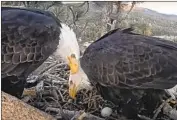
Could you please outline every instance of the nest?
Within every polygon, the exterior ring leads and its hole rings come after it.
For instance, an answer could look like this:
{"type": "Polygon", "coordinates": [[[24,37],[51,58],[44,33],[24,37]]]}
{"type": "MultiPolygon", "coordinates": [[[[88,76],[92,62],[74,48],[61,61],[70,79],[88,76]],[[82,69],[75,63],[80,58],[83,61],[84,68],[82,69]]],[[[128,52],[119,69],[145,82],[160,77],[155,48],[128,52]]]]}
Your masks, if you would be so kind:
{"type": "MultiPolygon", "coordinates": [[[[119,114],[116,112],[117,106],[110,102],[103,99],[94,87],[91,91],[89,91],[83,90],[78,93],[77,98],[78,99],[74,100],[69,97],[68,90],[68,86],[69,68],[67,65],[62,62],[58,62],[54,57],[49,57],[49,59],[38,69],[32,74],[30,75],[28,79],[28,83],[35,80],[38,82],[38,85],[35,87],[37,91],[37,95],[35,96],[27,96],[23,98],[23,101],[53,116],[58,119],[65,120],[69,120],[71,119],[73,115],[77,115],[81,110],[92,115],[91,119],[93,120],[93,118],[96,120],[102,120],[101,111],[104,107],[109,107],[113,109],[113,111],[112,115],[107,118],[103,118],[105,119],[114,120],[121,119],[119,114]]],[[[152,120],[152,119],[141,116],[142,119],[147,120],[152,120]]],[[[168,116],[163,119],[167,120],[170,120],[168,116]]],[[[157,115],[153,118],[156,118],[158,114],[155,114],[157,115]]]]}
{"type": "MultiPolygon", "coordinates": [[[[103,108],[107,106],[114,109],[116,106],[112,103],[103,99],[94,87],[91,91],[87,90],[82,90],[77,94],[77,98],[78,99],[74,100],[69,97],[68,88],[69,68],[66,64],[62,62],[58,62],[55,58],[49,57],[49,59],[32,74],[27,79],[28,83],[36,81],[39,83],[36,87],[35,85],[35,90],[37,87],[37,95],[35,96],[25,96],[22,100],[33,106],[39,109],[48,113],[58,119],[64,119],[62,118],[61,117],[61,113],[57,112],[60,110],[66,110],[72,112],[78,111],[82,110],[83,111],[94,115],[101,118],[101,114],[100,113],[103,108]]],[[[109,118],[109,119],[113,119],[113,120],[117,118],[117,115],[113,113],[109,118]]]]}

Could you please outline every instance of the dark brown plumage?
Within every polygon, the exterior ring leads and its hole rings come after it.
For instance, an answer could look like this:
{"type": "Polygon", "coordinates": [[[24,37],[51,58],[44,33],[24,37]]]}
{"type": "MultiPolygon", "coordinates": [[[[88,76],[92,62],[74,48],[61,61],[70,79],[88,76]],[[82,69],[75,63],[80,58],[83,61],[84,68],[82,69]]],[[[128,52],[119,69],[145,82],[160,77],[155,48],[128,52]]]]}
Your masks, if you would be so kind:
{"type": "MultiPolygon", "coordinates": [[[[144,94],[149,92],[151,94],[156,91],[157,93],[173,87],[177,84],[177,43],[176,43],[158,38],[146,36],[141,35],[132,33],[131,29],[121,30],[116,29],[110,32],[105,35],[98,40],[91,44],[86,50],[83,55],[81,59],[81,66],[88,77],[91,83],[96,86],[103,97],[104,98],[113,102],[120,105],[120,99],[123,99],[127,105],[129,102],[133,106],[132,110],[130,107],[124,108],[129,110],[128,114],[132,114],[130,118],[138,112],[134,109],[139,109],[136,104],[139,99],[143,97],[144,94]]],[[[150,103],[154,108],[152,101],[154,102],[156,100],[152,100],[150,103]]]]}
{"type": "Polygon", "coordinates": [[[61,27],[59,20],[50,13],[49,12],[32,9],[17,8],[5,7],[1,7],[1,44],[2,42],[1,49],[1,66],[2,86],[2,90],[15,96],[20,97],[23,91],[27,76],[44,62],[56,49],[59,42],[60,27],[61,27]]]}

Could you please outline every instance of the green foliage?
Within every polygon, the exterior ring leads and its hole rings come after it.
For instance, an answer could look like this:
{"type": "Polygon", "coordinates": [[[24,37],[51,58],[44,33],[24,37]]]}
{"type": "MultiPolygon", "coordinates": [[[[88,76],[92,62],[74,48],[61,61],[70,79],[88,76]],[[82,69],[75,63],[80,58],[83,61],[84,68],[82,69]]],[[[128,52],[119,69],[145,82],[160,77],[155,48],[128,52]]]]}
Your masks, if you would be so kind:
{"type": "MultiPolygon", "coordinates": [[[[130,26],[132,25],[138,29],[139,30],[135,30],[139,33],[140,33],[144,34],[142,32],[144,28],[143,26],[147,26],[150,30],[152,34],[150,35],[155,36],[161,36],[166,35],[171,36],[169,35],[176,36],[177,34],[177,16],[170,16],[161,14],[154,11],[150,11],[150,10],[146,12],[144,11],[132,11],[129,15],[127,19],[126,19],[123,24],[125,24],[126,21],[126,25],[125,27],[130,26]]],[[[124,25],[120,25],[123,27],[125,26],[124,25]]]]}
{"type": "Polygon", "coordinates": [[[149,36],[153,35],[152,34],[152,30],[151,26],[144,23],[142,24],[134,24],[134,26],[133,26],[135,30],[135,32],[141,34],[149,36]]]}

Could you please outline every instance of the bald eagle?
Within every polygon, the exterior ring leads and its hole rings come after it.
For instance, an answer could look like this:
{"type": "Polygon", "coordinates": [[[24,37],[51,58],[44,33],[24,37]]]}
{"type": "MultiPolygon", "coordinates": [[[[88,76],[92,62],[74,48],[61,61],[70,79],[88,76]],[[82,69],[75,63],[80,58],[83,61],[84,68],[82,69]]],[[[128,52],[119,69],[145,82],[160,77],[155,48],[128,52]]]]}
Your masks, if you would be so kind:
{"type": "MultiPolygon", "coordinates": [[[[125,104],[133,105],[132,109],[125,107],[124,108],[129,111],[127,114],[128,118],[133,118],[137,115],[138,109],[135,113],[135,109],[139,107],[138,106],[137,100],[141,99],[146,92],[153,96],[153,92],[158,94],[154,94],[154,99],[150,103],[151,106],[146,105],[151,109],[150,107],[154,107],[152,102],[154,102],[158,95],[166,91],[174,98],[174,94],[171,89],[176,86],[177,82],[177,43],[158,38],[146,36],[138,34],[133,33],[131,28],[122,30],[116,29],[106,34],[99,39],[92,43],[85,51],[81,59],[77,63],[79,67],[76,72],[73,68],[74,73],[72,71],[69,80],[69,93],[72,98],[75,98],[78,91],[82,89],[87,89],[91,84],[96,87],[104,99],[111,101],[116,104],[120,104],[120,99],[124,99],[122,100],[125,101],[125,104]],[[123,96],[123,98],[120,97],[123,96]]],[[[148,100],[145,98],[145,102],[148,100]]]]}
{"type": "Polygon", "coordinates": [[[79,59],[80,54],[78,44],[76,39],[76,35],[74,34],[73,30],[69,28],[66,24],[60,22],[52,13],[45,11],[34,9],[21,8],[11,7],[1,7],[1,76],[2,90],[12,95],[17,97],[21,97],[28,75],[36,69],[53,53],[63,58],[63,60],[72,66],[75,66],[75,59],[79,59]],[[74,53],[74,58],[72,57],[74,53]]]}

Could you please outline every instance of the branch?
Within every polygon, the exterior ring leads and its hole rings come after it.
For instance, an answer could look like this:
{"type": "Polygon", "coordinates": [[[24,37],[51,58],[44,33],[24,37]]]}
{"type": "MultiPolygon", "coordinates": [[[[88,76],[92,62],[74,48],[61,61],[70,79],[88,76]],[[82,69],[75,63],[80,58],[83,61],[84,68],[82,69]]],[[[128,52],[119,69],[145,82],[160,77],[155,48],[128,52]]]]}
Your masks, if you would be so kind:
{"type": "Polygon", "coordinates": [[[163,114],[167,115],[170,119],[177,120],[177,110],[176,109],[171,107],[169,104],[169,102],[173,99],[171,98],[168,99],[161,104],[154,112],[155,113],[152,119],[143,115],[138,115],[140,119],[141,118],[143,120],[156,120],[157,118],[157,117],[162,110],[163,112],[163,114]]]}
{"type": "Polygon", "coordinates": [[[65,22],[66,24],[69,19],[69,16],[68,7],[67,9],[65,22]]]}
{"type": "Polygon", "coordinates": [[[65,63],[61,63],[55,62],[54,63],[50,65],[46,68],[41,71],[40,71],[39,75],[41,75],[50,69],[54,67],[58,67],[63,65],[67,65],[65,63]]]}
{"type": "Polygon", "coordinates": [[[80,36],[82,36],[82,34],[85,30],[88,24],[88,22],[87,20],[82,30],[80,30],[81,32],[80,31],[80,36]]]}
{"type": "Polygon", "coordinates": [[[14,120],[14,119],[19,120],[56,120],[56,119],[46,113],[43,112],[31,106],[16,98],[15,97],[3,92],[1,92],[2,98],[2,119],[5,120],[13,119],[14,120]]]}
{"type": "Polygon", "coordinates": [[[46,9],[47,10],[51,7],[61,4],[61,2],[59,1],[53,1],[51,5],[47,6],[46,9]]]}
{"type": "Polygon", "coordinates": [[[89,3],[90,2],[86,1],[85,0],[84,5],[86,2],[87,6],[86,11],[82,14],[84,15],[88,12],[89,8],[89,3]]]}
{"type": "Polygon", "coordinates": [[[117,13],[121,12],[121,5],[122,1],[118,1],[114,3],[117,5],[117,13]]]}
{"type": "Polygon", "coordinates": [[[130,9],[127,14],[127,15],[131,12],[134,7],[136,3],[137,2],[133,1],[130,9]]]}
{"type": "Polygon", "coordinates": [[[132,10],[134,7],[136,3],[137,2],[133,1],[130,9],[127,13],[125,17],[123,19],[119,20],[119,23],[126,19],[128,15],[132,10]]]}
{"type": "Polygon", "coordinates": [[[73,16],[73,23],[76,27],[76,22],[75,24],[76,20],[76,16],[71,6],[68,6],[68,7],[71,12],[73,16]]]}
{"type": "Polygon", "coordinates": [[[177,120],[177,110],[173,108],[172,108],[167,102],[163,108],[163,113],[170,117],[171,119],[176,120],[177,120]]]}
{"type": "Polygon", "coordinates": [[[48,107],[47,109],[46,107],[46,112],[57,112],[59,117],[62,118],[62,117],[66,117],[67,115],[67,118],[71,120],[72,119],[79,117],[77,116],[82,116],[83,115],[84,116],[82,120],[105,120],[103,119],[98,117],[91,114],[87,113],[84,112],[84,113],[81,111],[76,111],[64,110],[63,108],[62,112],[63,110],[63,114],[61,114],[61,109],[57,108],[48,107]]]}
{"type": "Polygon", "coordinates": [[[53,3],[51,4],[45,8],[47,10],[54,5],[55,5],[55,2],[51,2],[53,3]]]}

